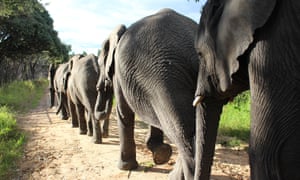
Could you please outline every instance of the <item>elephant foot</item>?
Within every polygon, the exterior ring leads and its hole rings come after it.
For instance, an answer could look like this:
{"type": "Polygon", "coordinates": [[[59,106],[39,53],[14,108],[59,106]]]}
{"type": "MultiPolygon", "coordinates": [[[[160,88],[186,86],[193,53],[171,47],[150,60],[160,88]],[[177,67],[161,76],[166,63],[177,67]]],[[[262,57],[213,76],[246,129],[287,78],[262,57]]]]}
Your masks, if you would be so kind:
{"type": "Polygon", "coordinates": [[[75,121],[71,120],[72,124],[72,128],[76,128],[80,126],[79,125],[78,122],[73,122],[75,121]]]}
{"type": "Polygon", "coordinates": [[[153,160],[155,164],[163,164],[169,161],[170,157],[172,154],[172,149],[170,145],[168,144],[162,144],[153,149],[152,154],[153,152],[152,156],[153,154],[153,160]]]}
{"type": "Polygon", "coordinates": [[[108,131],[104,131],[102,134],[103,139],[104,138],[108,138],[109,134],[108,131]]]}
{"type": "Polygon", "coordinates": [[[171,171],[168,176],[169,178],[167,179],[174,180],[184,180],[184,178],[185,180],[184,175],[182,171],[179,171],[179,172],[175,169],[171,171]]]}
{"type": "Polygon", "coordinates": [[[93,132],[89,131],[87,133],[88,136],[93,136],[93,132]]]}
{"type": "Polygon", "coordinates": [[[102,144],[102,140],[94,140],[93,138],[92,142],[95,144],[102,144]]]}
{"type": "Polygon", "coordinates": [[[72,128],[78,128],[80,126],[72,124],[72,128]]]}
{"type": "Polygon", "coordinates": [[[80,130],[79,134],[82,135],[86,135],[87,133],[87,131],[85,130],[80,130]]]}
{"type": "Polygon", "coordinates": [[[61,116],[61,118],[60,116],[61,120],[68,120],[68,116],[61,116]]]}
{"type": "Polygon", "coordinates": [[[184,180],[185,178],[184,179],[184,175],[183,171],[182,166],[179,159],[178,159],[175,165],[173,170],[169,173],[169,179],[172,180],[184,180]]]}
{"type": "Polygon", "coordinates": [[[124,161],[120,160],[118,166],[119,169],[124,170],[131,170],[136,169],[138,168],[138,164],[136,160],[128,161],[124,161]]]}

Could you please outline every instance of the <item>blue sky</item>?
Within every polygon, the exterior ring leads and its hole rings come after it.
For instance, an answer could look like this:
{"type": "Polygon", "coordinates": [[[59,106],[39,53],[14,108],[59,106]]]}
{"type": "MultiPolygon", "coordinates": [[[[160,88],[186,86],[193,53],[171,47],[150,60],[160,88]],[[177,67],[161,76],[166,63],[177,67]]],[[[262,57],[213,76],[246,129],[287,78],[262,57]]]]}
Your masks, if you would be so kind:
{"type": "Polygon", "coordinates": [[[72,46],[72,51],[75,53],[81,53],[84,51],[88,53],[92,53],[97,54],[98,49],[100,49],[103,42],[114,28],[119,24],[124,24],[128,27],[133,23],[144,17],[154,13],[163,8],[171,8],[182,14],[191,18],[198,23],[200,17],[200,13],[204,0],[200,0],[200,2],[196,2],[193,0],[104,0],[44,0],[43,3],[47,3],[46,8],[54,21],[54,27],[62,41],[67,44],[72,46]]]}

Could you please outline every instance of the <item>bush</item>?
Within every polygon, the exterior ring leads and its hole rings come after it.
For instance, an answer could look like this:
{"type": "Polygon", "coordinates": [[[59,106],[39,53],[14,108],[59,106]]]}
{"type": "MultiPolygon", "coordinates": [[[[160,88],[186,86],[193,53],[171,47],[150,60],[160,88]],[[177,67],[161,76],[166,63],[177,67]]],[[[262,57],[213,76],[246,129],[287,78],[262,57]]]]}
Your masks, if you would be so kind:
{"type": "Polygon", "coordinates": [[[234,141],[234,143],[228,142],[219,142],[222,144],[229,144],[227,145],[233,144],[237,145],[240,144],[236,142],[246,142],[249,140],[250,130],[250,93],[251,92],[247,91],[235,97],[234,101],[229,103],[223,107],[223,114],[222,112],[219,128],[218,134],[219,138],[217,139],[227,139],[227,141],[234,141]],[[232,137],[230,138],[221,138],[225,136],[226,137],[232,137]]]}
{"type": "Polygon", "coordinates": [[[0,87],[0,176],[4,179],[10,179],[6,178],[10,173],[13,168],[20,157],[22,157],[23,151],[23,146],[25,142],[25,136],[23,132],[18,128],[16,120],[16,113],[25,111],[36,106],[42,96],[44,91],[47,86],[47,80],[41,80],[37,81],[16,81],[10,84],[0,87]]]}
{"type": "Polygon", "coordinates": [[[0,89],[0,106],[7,106],[13,109],[14,110],[21,111],[25,111],[37,105],[39,101],[39,99],[34,97],[41,97],[45,88],[47,84],[47,80],[38,80],[36,81],[15,81],[9,84],[3,85],[0,89]]]}
{"type": "Polygon", "coordinates": [[[2,177],[6,174],[9,169],[15,165],[14,162],[19,158],[22,156],[22,146],[25,142],[25,138],[24,134],[20,132],[17,128],[16,120],[11,110],[6,106],[2,106],[1,108],[0,106],[0,176],[2,177]]]}

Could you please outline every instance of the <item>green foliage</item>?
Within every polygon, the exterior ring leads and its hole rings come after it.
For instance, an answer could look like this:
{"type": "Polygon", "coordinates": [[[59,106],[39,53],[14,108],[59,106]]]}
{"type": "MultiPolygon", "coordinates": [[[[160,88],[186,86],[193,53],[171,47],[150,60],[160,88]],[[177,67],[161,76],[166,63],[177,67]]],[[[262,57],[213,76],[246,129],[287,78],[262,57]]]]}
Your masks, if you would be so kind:
{"type": "Polygon", "coordinates": [[[0,88],[0,106],[4,106],[3,105],[11,107],[15,110],[21,111],[25,111],[33,106],[37,105],[38,101],[39,100],[32,97],[36,96],[36,92],[39,97],[43,92],[40,88],[41,87],[46,87],[48,81],[44,80],[40,80],[38,81],[15,81],[0,88]]]}
{"type": "Polygon", "coordinates": [[[3,177],[6,175],[7,171],[15,165],[14,162],[19,158],[22,156],[22,145],[23,145],[25,141],[25,137],[23,133],[19,132],[17,128],[16,121],[14,117],[13,113],[7,106],[3,106],[1,107],[0,108],[0,176],[3,177]]]}
{"type": "Polygon", "coordinates": [[[38,8],[37,4],[35,0],[0,0],[0,16],[9,17],[7,16],[16,15],[31,13],[34,9],[34,8],[38,8]]]}
{"type": "Polygon", "coordinates": [[[16,126],[16,122],[13,116],[10,111],[10,110],[7,106],[4,106],[0,107],[0,140],[2,140],[9,139],[11,136],[11,129],[14,129],[16,126]]]}
{"type": "Polygon", "coordinates": [[[153,161],[149,162],[149,161],[145,162],[141,162],[140,165],[141,166],[143,167],[143,171],[146,172],[150,170],[150,169],[154,167],[155,163],[154,165],[153,161]]]}
{"type": "Polygon", "coordinates": [[[58,37],[57,33],[53,27],[53,21],[47,11],[39,1],[35,0],[0,0],[1,5],[0,6],[2,10],[0,14],[0,57],[15,58],[33,54],[40,53],[44,51],[49,51],[50,56],[63,58],[67,59],[68,57],[69,47],[62,43],[58,37]]]}
{"type": "Polygon", "coordinates": [[[6,178],[10,173],[11,171],[16,165],[17,160],[21,157],[23,152],[22,148],[25,141],[25,135],[18,128],[15,117],[17,112],[27,110],[37,105],[39,100],[42,96],[45,89],[47,85],[47,80],[40,80],[36,81],[17,81],[0,88],[0,146],[0,176],[4,179],[10,179],[6,178]]]}
{"type": "Polygon", "coordinates": [[[247,142],[249,140],[250,128],[250,95],[249,91],[248,91],[239,95],[235,98],[233,102],[228,103],[225,107],[224,105],[223,111],[220,122],[218,134],[219,138],[218,139],[219,143],[224,144],[222,145],[234,146],[238,145],[243,142],[247,142]],[[223,137],[228,137],[226,138],[223,137]]]}

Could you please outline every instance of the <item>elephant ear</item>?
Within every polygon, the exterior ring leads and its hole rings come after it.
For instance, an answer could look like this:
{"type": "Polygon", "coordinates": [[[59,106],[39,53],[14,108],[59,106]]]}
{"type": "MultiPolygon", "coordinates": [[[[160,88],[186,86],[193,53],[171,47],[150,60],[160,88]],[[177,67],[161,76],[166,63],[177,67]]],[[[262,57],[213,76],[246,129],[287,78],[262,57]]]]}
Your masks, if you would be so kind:
{"type": "Polygon", "coordinates": [[[106,42],[107,44],[108,46],[109,44],[108,50],[106,63],[105,68],[105,73],[108,80],[112,81],[112,77],[114,73],[114,68],[115,54],[116,48],[121,37],[125,32],[126,31],[126,27],[123,25],[119,25],[114,29],[110,35],[109,40],[110,41],[106,42]]]}
{"type": "Polygon", "coordinates": [[[224,5],[222,14],[219,21],[217,31],[215,45],[216,43],[216,56],[217,60],[216,65],[217,76],[219,77],[220,83],[220,87],[222,91],[226,91],[232,82],[231,76],[239,69],[238,57],[244,54],[247,49],[254,39],[253,36],[256,30],[264,25],[267,21],[271,15],[276,3],[276,0],[227,0],[224,5]]]}
{"type": "Polygon", "coordinates": [[[79,60],[83,57],[85,57],[83,55],[79,54],[75,55],[69,60],[69,66],[68,70],[71,71],[73,67],[74,63],[77,63],[75,62],[79,60]]]}
{"type": "Polygon", "coordinates": [[[64,73],[63,78],[63,85],[64,87],[63,86],[65,93],[67,91],[69,76],[70,78],[71,72],[70,71],[66,71],[68,72],[64,73]]]}

